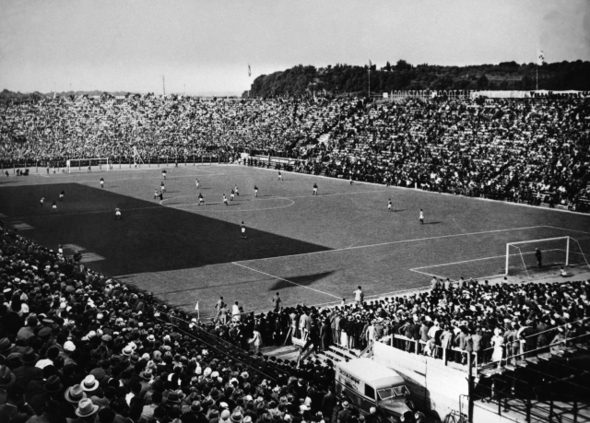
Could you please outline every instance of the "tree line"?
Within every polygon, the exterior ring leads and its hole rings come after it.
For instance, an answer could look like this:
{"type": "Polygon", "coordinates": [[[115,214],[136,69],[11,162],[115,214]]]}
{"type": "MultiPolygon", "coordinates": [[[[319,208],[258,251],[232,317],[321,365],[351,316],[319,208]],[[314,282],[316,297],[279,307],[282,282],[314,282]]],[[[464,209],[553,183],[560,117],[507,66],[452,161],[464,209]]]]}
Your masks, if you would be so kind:
{"type": "Polygon", "coordinates": [[[466,66],[413,65],[400,59],[394,66],[387,62],[382,68],[375,65],[356,66],[344,64],[329,65],[322,68],[299,65],[283,71],[257,77],[252,84],[249,95],[257,97],[290,96],[298,96],[323,93],[335,95],[348,94],[367,94],[370,86],[371,93],[391,92],[397,90],[535,90],[538,82],[538,89],[555,90],[590,90],[590,62],[584,61],[545,63],[539,67],[536,63],[520,64],[512,62],[466,66]]]}

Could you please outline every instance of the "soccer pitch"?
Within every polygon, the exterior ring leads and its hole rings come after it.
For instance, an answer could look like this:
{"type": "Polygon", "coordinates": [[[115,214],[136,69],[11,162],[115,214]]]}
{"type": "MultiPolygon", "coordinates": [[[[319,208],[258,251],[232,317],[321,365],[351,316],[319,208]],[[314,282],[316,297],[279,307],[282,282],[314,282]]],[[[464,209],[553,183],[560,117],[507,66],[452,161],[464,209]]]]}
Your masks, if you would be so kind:
{"type": "Polygon", "coordinates": [[[590,262],[590,215],[378,185],[283,172],[283,181],[278,180],[277,171],[233,165],[167,167],[164,200],[154,199],[154,192],[163,180],[161,168],[144,166],[138,169],[48,174],[3,178],[0,185],[0,212],[9,225],[18,229],[20,234],[54,250],[62,243],[68,254],[81,250],[86,266],[151,292],[169,303],[192,311],[198,300],[201,318],[211,316],[214,304],[221,294],[230,305],[237,300],[247,312],[271,309],[270,298],[279,290],[284,305],[339,303],[342,298],[351,299],[353,290],[361,284],[367,298],[385,294],[392,294],[428,286],[432,275],[451,279],[488,277],[503,274],[506,243],[569,235],[578,240],[590,262]],[[225,205],[222,200],[237,185],[240,193],[225,205]],[[114,208],[121,208],[123,221],[114,220],[114,208]],[[246,225],[247,240],[240,237],[240,222],[246,225]],[[425,224],[419,224],[419,209],[425,212],[425,224]],[[318,196],[311,196],[314,182],[319,186],[318,196]],[[57,199],[62,189],[66,193],[63,203],[57,199]],[[205,204],[198,206],[198,193],[203,195],[205,204]],[[392,199],[393,211],[387,211],[388,199],[392,199]],[[53,199],[57,204],[57,212],[50,209],[53,199]],[[103,189],[98,182],[101,176],[106,181],[103,189]],[[254,185],[259,188],[258,196],[254,196],[254,185]]]}

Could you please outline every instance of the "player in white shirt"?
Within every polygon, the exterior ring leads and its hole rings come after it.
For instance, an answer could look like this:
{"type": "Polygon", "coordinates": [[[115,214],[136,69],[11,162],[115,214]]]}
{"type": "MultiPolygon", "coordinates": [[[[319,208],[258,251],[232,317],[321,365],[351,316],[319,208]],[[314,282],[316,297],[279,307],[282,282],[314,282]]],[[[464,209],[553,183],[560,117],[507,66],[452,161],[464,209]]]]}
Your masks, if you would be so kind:
{"type": "Polygon", "coordinates": [[[101,176],[100,181],[101,188],[104,188],[104,178],[102,177],[101,176]]]}
{"type": "Polygon", "coordinates": [[[314,183],[313,187],[313,191],[312,195],[317,195],[318,187],[316,183],[314,183]]]}
{"type": "Polygon", "coordinates": [[[235,190],[231,189],[230,194],[230,201],[233,201],[234,199],[234,191],[235,190]]]}
{"type": "Polygon", "coordinates": [[[237,184],[236,184],[234,188],[234,189],[236,196],[239,196],[239,190],[237,184]]]}
{"type": "Polygon", "coordinates": [[[241,237],[242,239],[246,239],[246,228],[244,223],[242,220],[241,224],[240,229],[241,227],[241,237]]]}
{"type": "Polygon", "coordinates": [[[162,192],[163,193],[167,192],[166,191],[165,185],[163,181],[161,181],[161,188],[160,188],[162,192]]]}
{"type": "Polygon", "coordinates": [[[278,171],[278,180],[281,181],[282,181],[282,175],[280,171],[278,171]]]}
{"type": "Polygon", "coordinates": [[[167,174],[167,170],[165,169],[162,170],[162,175],[163,179],[166,179],[167,174]]]}
{"type": "Polygon", "coordinates": [[[199,201],[198,206],[201,206],[199,205],[204,204],[204,199],[202,195],[202,193],[199,193],[198,199],[199,201]]]}
{"type": "Polygon", "coordinates": [[[255,197],[257,197],[258,193],[258,188],[259,187],[255,186],[254,185],[255,197]]]}
{"type": "Polygon", "coordinates": [[[392,203],[391,199],[388,199],[388,211],[392,211],[393,210],[392,207],[392,203]]]}
{"type": "Polygon", "coordinates": [[[159,195],[158,189],[155,189],[154,192],[154,199],[156,199],[160,196],[159,195]]]}
{"type": "Polygon", "coordinates": [[[226,206],[230,205],[228,203],[228,200],[226,196],[225,195],[224,193],[223,196],[223,202],[226,206]]]}
{"type": "Polygon", "coordinates": [[[364,299],[364,294],[360,285],[356,288],[358,289],[353,292],[355,300],[356,303],[361,304],[364,299]]]}
{"type": "Polygon", "coordinates": [[[195,184],[196,184],[196,188],[198,189],[200,188],[200,184],[198,179],[196,179],[195,184]]]}
{"type": "Polygon", "coordinates": [[[45,197],[41,197],[40,202],[40,207],[43,207],[45,199],[45,197]]]}
{"type": "Polygon", "coordinates": [[[115,211],[115,220],[122,220],[122,216],[121,212],[119,208],[116,208],[115,211]]]}
{"type": "Polygon", "coordinates": [[[419,216],[419,220],[421,224],[424,224],[424,213],[422,209],[420,209],[419,216]]]}

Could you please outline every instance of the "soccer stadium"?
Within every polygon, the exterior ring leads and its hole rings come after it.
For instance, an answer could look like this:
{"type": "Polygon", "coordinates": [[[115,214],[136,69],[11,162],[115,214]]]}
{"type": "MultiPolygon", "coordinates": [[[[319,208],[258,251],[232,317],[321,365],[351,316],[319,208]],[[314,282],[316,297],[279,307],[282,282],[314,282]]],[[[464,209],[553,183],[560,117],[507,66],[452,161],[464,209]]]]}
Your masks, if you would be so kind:
{"type": "MultiPolygon", "coordinates": [[[[91,26],[106,38],[96,44],[96,56],[86,68],[87,53],[74,37],[70,46],[83,75],[67,75],[83,88],[77,91],[32,84],[33,68],[53,74],[56,57],[34,58],[1,46],[0,82],[26,93],[3,91],[0,100],[0,422],[63,423],[259,423],[590,422],[590,91],[588,51],[571,50],[587,61],[547,63],[541,48],[532,64],[430,67],[399,61],[395,65],[300,67],[283,70],[278,61],[252,81],[252,65],[242,66],[241,95],[208,94],[214,77],[203,74],[206,85],[181,86],[159,75],[160,92],[133,85],[147,75],[126,63],[128,92],[100,75],[121,72],[118,43],[139,52],[135,58],[197,66],[191,59],[167,58],[168,51],[141,25],[126,33],[126,23],[161,18],[164,30],[189,35],[196,8],[184,1],[173,12],[161,2],[146,3],[145,13],[132,2],[122,2],[118,9],[89,2],[78,9],[81,16],[111,16],[118,32],[91,26]],[[105,84],[105,90],[91,92],[88,77],[105,84]],[[31,64],[18,73],[19,60],[31,64]]],[[[39,24],[53,42],[62,38],[33,8],[8,2],[0,26],[15,33],[39,24]]],[[[253,13],[198,3],[209,17],[253,13]]],[[[277,10],[255,9],[274,17],[301,12],[301,5],[282,5],[277,10]]],[[[88,34],[76,19],[62,23],[64,32],[88,34]]],[[[372,5],[357,15],[374,23],[381,12],[372,5]]],[[[578,1],[558,13],[590,14],[578,1]]],[[[218,31],[233,40],[242,24],[232,20],[235,27],[218,31]]],[[[56,5],[44,5],[48,17],[63,19],[56,5]]],[[[38,51],[34,41],[15,39],[17,45],[38,51]]],[[[273,47],[258,39],[253,56],[273,47]]],[[[502,14],[493,14],[499,25],[513,28],[502,14]]],[[[465,13],[479,16],[483,11],[471,5],[465,13]]],[[[69,53],[53,51],[66,64],[69,53]]],[[[346,7],[337,16],[354,19],[346,7]]],[[[219,47],[212,38],[203,51],[219,47]]]]}

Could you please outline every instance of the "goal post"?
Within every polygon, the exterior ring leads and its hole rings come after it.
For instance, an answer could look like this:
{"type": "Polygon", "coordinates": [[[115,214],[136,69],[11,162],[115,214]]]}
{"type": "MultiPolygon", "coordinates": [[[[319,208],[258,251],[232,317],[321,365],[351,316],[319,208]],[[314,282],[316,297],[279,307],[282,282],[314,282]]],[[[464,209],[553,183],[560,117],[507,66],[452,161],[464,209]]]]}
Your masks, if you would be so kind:
{"type": "Polygon", "coordinates": [[[549,272],[555,273],[560,271],[562,267],[567,268],[584,267],[590,271],[590,266],[580,243],[575,239],[569,236],[548,238],[506,243],[505,272],[505,276],[525,276],[530,279],[534,276],[549,272]]]}
{"type": "Polygon", "coordinates": [[[106,169],[109,170],[112,168],[110,160],[107,158],[77,158],[75,159],[68,159],[66,162],[66,169],[67,173],[71,173],[72,169],[78,168],[79,172],[83,168],[87,168],[89,169],[93,166],[98,166],[102,170],[102,166],[106,166],[106,169]]]}

